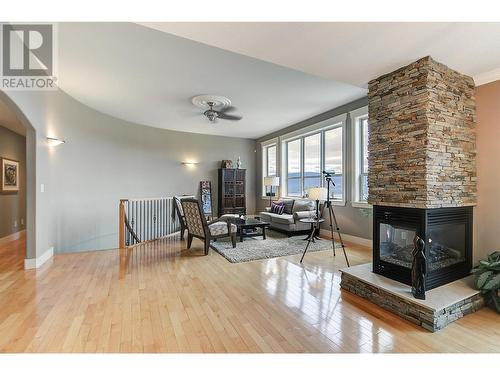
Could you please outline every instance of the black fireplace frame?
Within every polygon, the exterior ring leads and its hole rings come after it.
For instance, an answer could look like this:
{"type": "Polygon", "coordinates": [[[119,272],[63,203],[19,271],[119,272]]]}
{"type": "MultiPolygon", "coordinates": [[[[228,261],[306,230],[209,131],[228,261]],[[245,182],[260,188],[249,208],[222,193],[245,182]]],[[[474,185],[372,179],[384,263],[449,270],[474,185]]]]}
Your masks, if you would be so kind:
{"type": "Polygon", "coordinates": [[[373,272],[403,283],[407,285],[411,285],[411,270],[405,267],[384,261],[380,257],[380,224],[396,224],[401,227],[406,226],[416,228],[416,233],[426,242],[426,249],[425,254],[429,260],[428,248],[429,228],[434,224],[455,222],[465,224],[465,258],[463,262],[458,263],[433,271],[427,273],[426,280],[426,289],[429,290],[469,275],[472,267],[473,225],[473,206],[468,206],[464,207],[436,208],[426,209],[374,205],[373,208],[373,272]]]}

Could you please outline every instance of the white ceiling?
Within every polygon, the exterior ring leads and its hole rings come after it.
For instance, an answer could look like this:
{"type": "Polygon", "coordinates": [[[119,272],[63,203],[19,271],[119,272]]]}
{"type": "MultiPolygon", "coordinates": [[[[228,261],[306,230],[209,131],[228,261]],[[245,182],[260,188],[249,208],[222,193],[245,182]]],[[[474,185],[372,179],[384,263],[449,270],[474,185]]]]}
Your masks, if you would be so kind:
{"type": "Polygon", "coordinates": [[[250,138],[257,138],[366,95],[366,86],[368,81],[427,55],[461,72],[475,77],[477,84],[500,79],[500,23],[223,23],[60,23],[59,28],[59,86],[81,102],[104,113],[135,123],[168,129],[199,133],[250,138]],[[222,121],[212,125],[190,101],[194,95],[215,94],[229,97],[244,119],[238,122],[222,121]]]}
{"type": "Polygon", "coordinates": [[[117,23],[60,23],[59,28],[59,86],[70,95],[85,104],[104,113],[135,123],[173,130],[249,138],[256,138],[313,116],[366,95],[365,89],[308,74],[161,32],[135,24],[117,23]],[[201,94],[214,94],[227,96],[238,109],[234,114],[243,115],[243,120],[235,122],[219,120],[217,124],[211,124],[191,102],[192,97],[201,94]]]}
{"type": "Polygon", "coordinates": [[[477,85],[493,80],[500,79],[500,23],[324,23],[260,23],[142,23],[146,26],[228,50],[326,78],[365,87],[368,81],[428,55],[460,72],[474,77],[477,85]]]}
{"type": "Polygon", "coordinates": [[[4,127],[18,134],[25,136],[26,134],[26,130],[24,126],[18,119],[17,117],[9,108],[4,102],[0,100],[0,126],[4,127]]]}

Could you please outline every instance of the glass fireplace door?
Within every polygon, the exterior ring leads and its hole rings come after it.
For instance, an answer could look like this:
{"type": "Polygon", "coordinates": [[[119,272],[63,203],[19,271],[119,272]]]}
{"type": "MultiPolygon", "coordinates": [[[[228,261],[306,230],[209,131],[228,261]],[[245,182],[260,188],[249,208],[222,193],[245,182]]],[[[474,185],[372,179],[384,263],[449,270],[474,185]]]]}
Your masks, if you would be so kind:
{"type": "Polygon", "coordinates": [[[411,269],[412,261],[413,241],[417,231],[417,227],[403,226],[386,223],[380,223],[379,230],[379,244],[380,260],[400,266],[411,269]]]}
{"type": "Polygon", "coordinates": [[[429,227],[429,234],[427,248],[427,261],[429,265],[429,271],[434,271],[460,263],[465,262],[466,253],[466,223],[442,223],[444,224],[433,225],[429,227]]]}

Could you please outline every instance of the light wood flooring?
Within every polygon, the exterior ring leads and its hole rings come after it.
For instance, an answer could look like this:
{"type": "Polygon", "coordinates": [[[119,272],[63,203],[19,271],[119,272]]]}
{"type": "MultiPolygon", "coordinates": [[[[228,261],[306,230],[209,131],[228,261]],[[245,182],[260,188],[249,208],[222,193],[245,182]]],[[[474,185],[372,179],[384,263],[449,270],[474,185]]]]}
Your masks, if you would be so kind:
{"type": "MultiPolygon", "coordinates": [[[[300,255],[238,264],[231,264],[211,249],[209,256],[203,256],[202,243],[194,239],[192,250],[186,250],[185,243],[174,237],[125,251],[114,250],[57,255],[38,270],[23,270],[24,239],[18,240],[0,246],[0,352],[324,352],[500,352],[500,315],[486,307],[435,333],[427,332],[339,288],[339,269],[345,266],[341,253],[334,259],[330,250],[307,254],[303,266],[299,264],[300,255]]],[[[357,246],[348,246],[351,264],[370,262],[371,250],[357,246]]]]}

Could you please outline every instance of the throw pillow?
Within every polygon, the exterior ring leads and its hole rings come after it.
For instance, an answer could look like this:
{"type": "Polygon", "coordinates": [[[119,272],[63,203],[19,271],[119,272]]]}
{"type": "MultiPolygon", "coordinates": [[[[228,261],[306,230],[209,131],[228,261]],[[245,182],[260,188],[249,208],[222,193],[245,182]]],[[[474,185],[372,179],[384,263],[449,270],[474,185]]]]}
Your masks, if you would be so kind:
{"type": "Polygon", "coordinates": [[[285,206],[284,213],[288,214],[292,214],[293,213],[292,208],[293,210],[294,200],[295,199],[283,199],[281,200],[285,206]]]}
{"type": "Polygon", "coordinates": [[[281,202],[277,202],[279,203],[272,202],[271,207],[271,212],[280,215],[282,215],[284,211],[285,207],[283,203],[281,202]]]}
{"type": "Polygon", "coordinates": [[[301,211],[314,211],[315,209],[315,202],[310,200],[307,200],[297,199],[294,204],[293,207],[293,213],[301,211]]]}

